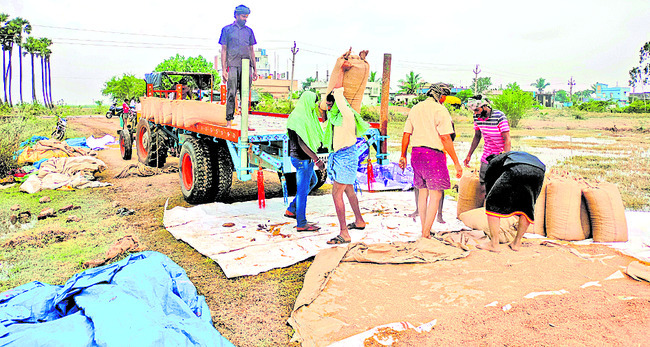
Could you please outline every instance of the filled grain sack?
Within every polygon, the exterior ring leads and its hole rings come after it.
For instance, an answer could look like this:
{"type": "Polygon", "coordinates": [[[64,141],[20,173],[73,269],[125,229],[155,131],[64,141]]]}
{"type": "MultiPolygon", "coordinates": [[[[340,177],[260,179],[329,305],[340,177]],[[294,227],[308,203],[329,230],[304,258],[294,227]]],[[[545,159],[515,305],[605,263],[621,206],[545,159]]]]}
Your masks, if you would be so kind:
{"type": "Polygon", "coordinates": [[[572,241],[581,240],[585,239],[581,223],[580,214],[580,209],[582,198],[582,190],[580,185],[577,181],[567,178],[550,179],[546,188],[545,221],[546,233],[549,238],[572,241]]]}
{"type": "Polygon", "coordinates": [[[616,185],[607,182],[603,182],[595,186],[591,186],[584,188],[583,192],[589,212],[594,242],[625,242],[628,240],[627,225],[625,210],[620,193],[616,185]]]}
{"type": "Polygon", "coordinates": [[[183,121],[185,127],[190,127],[200,122],[224,126],[227,124],[226,117],[226,106],[218,104],[192,100],[182,100],[183,104],[182,108],[183,112],[183,121]]]}
{"type": "MultiPolygon", "coordinates": [[[[486,213],[484,207],[482,207],[463,212],[460,214],[459,219],[467,226],[473,229],[484,231],[488,237],[491,237],[486,213]]],[[[517,233],[517,229],[519,218],[519,216],[513,216],[506,218],[499,218],[500,221],[499,243],[508,243],[514,240],[517,233]]]]}
{"type": "Polygon", "coordinates": [[[172,122],[172,100],[168,99],[161,99],[161,113],[160,124],[170,125],[172,122]]]}
{"type": "Polygon", "coordinates": [[[484,206],[484,202],[480,195],[480,189],[481,189],[478,171],[465,171],[459,182],[458,187],[457,218],[464,212],[484,206]]]}
{"type": "MultiPolygon", "coordinates": [[[[365,59],[368,51],[363,51],[358,55],[353,55],[350,50],[337,59],[336,63],[332,71],[324,97],[333,90],[337,83],[342,77],[344,92],[344,96],[354,110],[360,113],[361,105],[367,82],[369,74],[369,65],[365,59]]],[[[320,106],[322,110],[328,110],[323,96],[320,106]]]]}
{"type": "Polygon", "coordinates": [[[172,100],[171,103],[172,122],[172,126],[177,127],[183,127],[184,125],[183,108],[183,102],[179,100],[172,100]]]}
{"type": "Polygon", "coordinates": [[[151,97],[143,97],[140,99],[141,107],[141,113],[144,118],[149,121],[153,121],[154,120],[152,110],[152,104],[151,97]]]}

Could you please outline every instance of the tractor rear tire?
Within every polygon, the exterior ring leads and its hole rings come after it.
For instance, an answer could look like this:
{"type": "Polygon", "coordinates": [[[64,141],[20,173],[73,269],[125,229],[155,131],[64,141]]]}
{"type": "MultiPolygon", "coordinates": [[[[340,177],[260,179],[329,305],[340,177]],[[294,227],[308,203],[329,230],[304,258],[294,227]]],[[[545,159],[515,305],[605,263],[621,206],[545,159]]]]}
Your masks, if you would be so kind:
{"type": "Polygon", "coordinates": [[[182,195],[187,202],[193,204],[198,204],[212,201],[214,198],[213,194],[214,172],[213,156],[210,155],[210,145],[197,139],[192,138],[185,141],[181,149],[179,160],[179,176],[182,195]]]}
{"type": "Polygon", "coordinates": [[[132,137],[131,133],[127,130],[122,130],[124,131],[120,131],[119,139],[121,156],[123,160],[130,160],[132,156],[132,137]]]}
{"type": "Polygon", "coordinates": [[[150,125],[148,121],[143,118],[138,122],[136,130],[137,148],[138,159],[142,163],[148,166],[161,168],[165,164],[167,157],[167,149],[162,140],[163,140],[159,130],[157,130],[150,125]]]}
{"type": "Polygon", "coordinates": [[[233,178],[233,165],[231,156],[225,143],[221,142],[210,143],[211,158],[213,158],[212,163],[212,191],[211,193],[214,201],[224,201],[229,197],[233,178]]]}

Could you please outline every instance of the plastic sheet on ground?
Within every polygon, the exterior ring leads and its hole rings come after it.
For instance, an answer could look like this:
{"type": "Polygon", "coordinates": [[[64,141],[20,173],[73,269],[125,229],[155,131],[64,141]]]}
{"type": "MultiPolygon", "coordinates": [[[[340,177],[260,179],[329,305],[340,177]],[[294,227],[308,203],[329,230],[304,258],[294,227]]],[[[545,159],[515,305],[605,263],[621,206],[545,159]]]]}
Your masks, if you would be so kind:
{"type": "MultiPolygon", "coordinates": [[[[216,261],[229,278],[246,275],[253,275],[276,268],[289,266],[315,255],[322,250],[336,246],[325,244],[330,239],[339,234],[338,222],[331,195],[309,196],[307,206],[307,221],[316,222],[322,229],[318,232],[296,232],[296,221],[283,216],[286,207],[282,198],[266,199],[266,209],[259,209],[257,201],[242,202],[233,204],[215,203],[200,205],[189,208],[177,207],[169,210],[165,209],[163,221],[166,229],[175,237],[184,241],[204,255],[216,261]],[[226,226],[226,223],[234,223],[234,226],[226,226]]],[[[358,195],[360,207],[365,220],[368,224],[364,230],[349,230],[353,242],[363,242],[367,244],[417,240],[421,234],[420,220],[406,216],[415,210],[414,192],[380,192],[374,193],[364,192],[358,195]]],[[[455,231],[468,228],[456,218],[456,201],[445,200],[443,212],[446,224],[434,223],[433,229],[437,231],[455,231]]],[[[353,222],[354,218],[346,199],[347,223],[353,222]]]]}
{"type": "Polygon", "coordinates": [[[108,148],[109,145],[117,143],[116,142],[116,138],[110,135],[106,135],[100,138],[96,138],[93,136],[86,138],[86,146],[94,150],[100,150],[108,148]]]}
{"type": "MultiPolygon", "coordinates": [[[[625,213],[628,229],[628,242],[599,243],[610,247],[619,251],[624,254],[645,262],[650,262],[650,224],[647,222],[650,221],[650,212],[644,211],[626,211],[625,213]]],[[[583,245],[594,243],[593,238],[571,242],[572,244],[583,245]]],[[[529,234],[525,234],[525,238],[529,236],[529,234]]]]}
{"type": "Polygon", "coordinates": [[[107,168],[104,162],[94,157],[88,156],[82,156],[80,157],[56,158],[50,159],[42,163],[37,174],[30,175],[25,182],[23,182],[19,190],[32,194],[45,189],[57,189],[67,186],[76,189],[93,188],[106,186],[110,186],[110,183],[95,181],[94,173],[103,171],[107,168]]]}
{"type": "MultiPolygon", "coordinates": [[[[390,162],[389,164],[383,165],[373,164],[372,169],[375,181],[371,183],[370,187],[372,191],[391,190],[410,190],[413,186],[413,171],[411,166],[409,165],[403,170],[399,168],[398,163],[390,162]]],[[[357,181],[361,190],[368,190],[368,171],[367,167],[362,166],[358,168],[357,177],[357,181]]]]}
{"type": "Polygon", "coordinates": [[[62,287],[36,282],[31,282],[0,294],[0,345],[27,346],[174,346],[185,345],[216,346],[234,346],[212,326],[210,311],[203,296],[198,296],[195,287],[188,279],[184,270],[164,255],[156,252],[144,252],[131,255],[122,261],[82,272],[73,276],[62,287]]]}

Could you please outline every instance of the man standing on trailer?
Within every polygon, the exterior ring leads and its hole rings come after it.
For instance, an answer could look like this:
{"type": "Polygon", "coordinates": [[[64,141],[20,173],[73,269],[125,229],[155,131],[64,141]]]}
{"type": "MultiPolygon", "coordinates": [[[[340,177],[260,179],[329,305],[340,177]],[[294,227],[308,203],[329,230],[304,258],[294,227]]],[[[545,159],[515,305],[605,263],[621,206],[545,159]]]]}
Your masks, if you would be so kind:
{"type": "MultiPolygon", "coordinates": [[[[240,94],[240,99],[242,99],[241,91],[242,59],[249,59],[252,71],[250,74],[249,85],[255,80],[257,80],[257,74],[255,56],[253,45],[257,43],[252,29],[246,25],[246,21],[250,13],[250,9],[244,5],[240,5],[235,8],[234,15],[236,21],[222,28],[219,43],[222,47],[221,52],[222,76],[227,86],[226,118],[228,127],[230,127],[234,118],[237,90],[240,94]]],[[[247,105],[247,100],[241,100],[242,104],[247,105]]]]}

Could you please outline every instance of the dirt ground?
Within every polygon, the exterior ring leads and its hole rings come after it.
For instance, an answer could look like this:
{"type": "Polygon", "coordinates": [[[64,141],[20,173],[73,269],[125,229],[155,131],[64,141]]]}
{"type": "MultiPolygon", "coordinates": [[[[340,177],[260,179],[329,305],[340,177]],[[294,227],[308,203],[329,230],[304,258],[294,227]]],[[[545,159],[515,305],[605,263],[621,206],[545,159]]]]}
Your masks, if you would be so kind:
{"type": "MultiPolygon", "coordinates": [[[[114,184],[107,192],[107,197],[117,204],[139,211],[136,215],[127,217],[148,249],[164,253],[184,268],[201,295],[205,296],[212,313],[214,325],[222,334],[237,346],[290,345],[292,330],[286,323],[311,260],[302,262],[287,269],[279,269],[255,276],[227,280],[218,265],[180,241],[176,241],[162,226],[163,207],[168,198],[170,206],[190,206],[182,200],[177,173],[164,174],[148,177],[113,178],[128,164],[136,164],[137,154],[128,162],[122,161],[118,147],[100,151],[98,155],[110,168],[99,178],[114,184]]],[[[492,307],[450,311],[438,318],[438,324],[429,334],[406,333],[399,334],[397,345],[419,346],[424,345],[552,345],[616,345],[635,346],[648,345],[650,338],[650,284],[626,278],[608,281],[591,291],[575,290],[566,295],[541,297],[534,300],[518,300],[508,312],[492,307]]],[[[431,275],[444,284],[445,275],[452,279],[470,272],[493,271],[507,268],[509,276],[487,276],[492,287],[502,287],[502,296],[515,298],[509,292],[518,292],[517,282],[526,283],[535,282],[539,268],[528,266],[519,254],[505,250],[497,255],[479,251],[461,262],[457,271],[445,271],[431,275]]],[[[102,136],[108,133],[114,135],[119,120],[95,116],[68,119],[69,125],[88,135],[102,136]]],[[[604,246],[593,245],[589,246],[576,246],[580,253],[616,255],[605,263],[594,264],[602,273],[621,269],[634,260],[604,246]]],[[[559,266],[550,262],[543,270],[544,278],[557,278],[557,288],[546,288],[539,291],[562,289],[566,267],[582,267],[589,269],[588,260],[571,255],[559,266]]],[[[256,199],[256,182],[236,182],[233,186],[233,200],[256,199]]],[[[277,178],[267,174],[267,197],[281,194],[277,178]]],[[[540,243],[528,241],[524,253],[535,252],[540,243]]],[[[589,270],[585,270],[583,278],[572,280],[584,283],[602,278],[592,279],[589,270]]],[[[170,158],[165,166],[178,165],[176,158],[170,158]]],[[[328,194],[327,189],[321,189],[317,194],[328,194]]],[[[558,247],[556,252],[567,252],[558,247]]]]}

